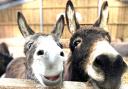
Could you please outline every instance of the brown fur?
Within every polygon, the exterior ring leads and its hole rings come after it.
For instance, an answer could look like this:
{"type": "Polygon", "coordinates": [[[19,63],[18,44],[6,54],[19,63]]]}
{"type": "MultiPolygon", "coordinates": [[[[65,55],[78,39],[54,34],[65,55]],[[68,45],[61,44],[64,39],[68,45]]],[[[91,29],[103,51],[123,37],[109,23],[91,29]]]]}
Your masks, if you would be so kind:
{"type": "Polygon", "coordinates": [[[7,68],[5,77],[8,78],[12,77],[10,78],[16,78],[25,79],[26,77],[26,61],[25,57],[21,57],[17,58],[11,61],[7,68]]]}
{"type": "MultiPolygon", "coordinates": [[[[66,18],[68,27],[70,32],[73,32],[71,37],[69,46],[71,52],[68,60],[66,63],[66,68],[65,79],[71,81],[75,81],[90,82],[94,88],[95,89],[119,89],[120,87],[121,81],[121,77],[122,75],[125,71],[127,67],[126,63],[124,62],[122,58],[111,46],[110,41],[111,43],[111,38],[108,32],[103,29],[104,27],[99,28],[100,24],[105,20],[100,20],[98,19],[103,19],[101,18],[97,19],[99,20],[93,25],[94,26],[81,28],[82,27],[77,28],[77,25],[74,25],[77,19],[71,18],[68,17],[72,17],[76,16],[74,14],[76,13],[68,13],[71,12],[75,12],[72,2],[70,0],[67,2],[66,9],[66,18]],[[109,49],[105,48],[99,49],[102,47],[97,46],[97,42],[103,42],[101,46],[106,47],[107,44],[108,48],[109,49]],[[71,27],[69,26],[74,26],[74,29],[71,27]],[[99,48],[95,49],[95,46],[99,48]],[[96,54],[99,53],[100,53],[101,50],[101,54],[96,54]],[[99,25],[95,25],[96,23],[99,25]],[[70,30],[74,30],[74,31],[70,31],[70,30]],[[94,27],[97,26],[99,26],[98,27],[94,27]],[[70,20],[72,21],[67,21],[70,20]],[[103,54],[102,52],[103,50],[103,54]],[[70,9],[71,8],[73,9],[70,9]]],[[[104,10],[106,8],[104,8],[100,10],[104,10]]],[[[103,4],[103,5],[107,5],[108,4],[103,4]]],[[[104,2],[106,3],[108,1],[104,2]]],[[[102,15],[102,12],[101,13],[102,15]]]]}

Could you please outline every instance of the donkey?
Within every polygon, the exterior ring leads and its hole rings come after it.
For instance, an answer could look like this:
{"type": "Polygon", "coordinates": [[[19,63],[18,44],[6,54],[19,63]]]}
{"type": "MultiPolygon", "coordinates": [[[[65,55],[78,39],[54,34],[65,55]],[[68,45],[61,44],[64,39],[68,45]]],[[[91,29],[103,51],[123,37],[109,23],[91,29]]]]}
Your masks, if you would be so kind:
{"type": "MultiPolygon", "coordinates": [[[[106,31],[102,28],[94,26],[95,25],[88,27],[80,27],[80,25],[78,22],[76,17],[75,16],[75,12],[74,7],[71,1],[69,0],[66,5],[66,12],[65,10],[66,16],[67,25],[69,29],[69,30],[72,34],[69,45],[70,51],[70,55],[66,63],[65,64],[65,80],[71,81],[75,81],[88,82],[95,88],[93,89],[119,89],[120,87],[121,81],[121,77],[122,75],[125,71],[127,67],[127,66],[123,59],[117,51],[111,46],[110,41],[111,43],[111,38],[108,32],[106,31]]],[[[106,1],[103,3],[107,3],[106,1]]],[[[102,5],[106,5],[108,4],[104,4],[102,5]]]]}
{"type": "Polygon", "coordinates": [[[64,17],[62,14],[60,17],[56,23],[56,24],[51,34],[48,34],[36,33],[30,28],[25,19],[25,18],[21,12],[18,12],[17,15],[17,22],[21,33],[26,40],[24,47],[24,52],[26,56],[25,58],[19,58],[14,60],[9,64],[7,68],[5,77],[16,78],[21,78],[34,80],[36,82],[42,84],[40,85],[48,86],[52,86],[62,84],[63,78],[63,72],[64,68],[63,67],[63,63],[65,59],[65,57],[62,46],[59,41],[59,40],[62,35],[64,27],[64,17]]]}
{"type": "Polygon", "coordinates": [[[1,76],[5,73],[6,69],[6,68],[9,63],[13,58],[9,51],[8,46],[5,42],[2,42],[0,45],[0,76],[1,76]]]}

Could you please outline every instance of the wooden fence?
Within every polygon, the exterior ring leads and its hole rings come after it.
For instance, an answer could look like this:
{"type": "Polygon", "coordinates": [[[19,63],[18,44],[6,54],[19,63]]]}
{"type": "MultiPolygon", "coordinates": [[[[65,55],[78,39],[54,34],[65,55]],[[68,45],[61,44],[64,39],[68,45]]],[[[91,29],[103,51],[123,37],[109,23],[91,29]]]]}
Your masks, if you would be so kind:
{"type": "MultiPolygon", "coordinates": [[[[39,10],[40,0],[32,0],[34,1],[30,2],[20,5],[6,9],[2,10],[0,10],[0,38],[4,38],[21,36],[21,34],[18,29],[16,21],[16,12],[19,11],[23,12],[28,22],[31,26],[36,32],[39,32],[40,28],[40,21],[39,10]]],[[[124,3],[119,0],[109,0],[109,6],[110,10],[109,17],[109,23],[108,27],[113,39],[120,37],[127,39],[128,37],[128,30],[127,32],[128,26],[128,3],[124,3]]],[[[65,7],[67,0],[43,0],[43,9],[42,7],[43,13],[43,25],[44,33],[48,33],[52,30],[54,23],[55,25],[57,15],[60,13],[62,13],[65,11],[65,7]]],[[[97,8],[98,0],[72,0],[73,3],[75,7],[76,11],[80,13],[82,17],[82,22],[81,20],[80,24],[85,25],[90,25],[94,23],[97,17],[97,8]]],[[[62,38],[66,39],[70,37],[71,36],[67,29],[67,27],[65,24],[65,28],[64,33],[62,38]]]]}
{"type": "MultiPolygon", "coordinates": [[[[78,82],[64,81],[64,82],[62,86],[54,86],[50,87],[42,86],[39,84],[38,84],[31,80],[21,79],[8,79],[2,78],[4,79],[0,79],[0,89],[94,89],[92,85],[90,83],[86,82],[87,83],[83,82],[78,82]]],[[[123,84],[120,89],[127,89],[128,88],[128,84],[123,84]]]]}
{"type": "Polygon", "coordinates": [[[92,86],[87,86],[87,83],[81,82],[76,82],[64,81],[63,85],[61,86],[54,86],[50,87],[42,86],[39,84],[38,84],[31,80],[21,79],[6,79],[2,78],[4,79],[0,79],[0,89],[93,89],[92,86]]]}

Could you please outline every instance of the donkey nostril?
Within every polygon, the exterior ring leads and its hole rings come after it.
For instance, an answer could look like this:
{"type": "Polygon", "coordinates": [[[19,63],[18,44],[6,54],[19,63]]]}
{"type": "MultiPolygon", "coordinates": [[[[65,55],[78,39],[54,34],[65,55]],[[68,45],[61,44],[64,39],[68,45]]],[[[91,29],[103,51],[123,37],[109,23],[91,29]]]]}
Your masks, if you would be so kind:
{"type": "Polygon", "coordinates": [[[118,54],[114,63],[115,68],[124,67],[126,67],[127,64],[123,61],[123,58],[119,55],[118,54]]]}
{"type": "Polygon", "coordinates": [[[109,61],[107,56],[105,55],[101,55],[97,57],[96,58],[94,62],[94,65],[97,67],[101,67],[105,66],[106,63],[107,65],[109,61]]]}
{"type": "Polygon", "coordinates": [[[94,62],[94,65],[98,67],[101,65],[102,65],[101,59],[98,57],[97,57],[94,62]]]}
{"type": "Polygon", "coordinates": [[[62,52],[60,52],[60,55],[64,57],[64,53],[62,52]]]}
{"type": "Polygon", "coordinates": [[[43,55],[44,54],[44,50],[39,50],[37,53],[37,55],[43,55]]]}

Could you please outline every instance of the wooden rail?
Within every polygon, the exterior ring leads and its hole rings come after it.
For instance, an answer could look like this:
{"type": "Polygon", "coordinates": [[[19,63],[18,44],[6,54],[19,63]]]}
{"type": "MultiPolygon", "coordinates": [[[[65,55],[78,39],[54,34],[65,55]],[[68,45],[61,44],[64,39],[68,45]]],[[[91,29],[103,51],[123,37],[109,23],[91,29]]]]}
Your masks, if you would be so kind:
{"type": "Polygon", "coordinates": [[[4,78],[0,79],[0,89],[93,89],[91,86],[87,87],[87,84],[83,82],[74,82],[64,81],[63,86],[59,86],[49,87],[40,86],[42,85],[38,84],[31,80],[21,79],[13,79],[7,78],[4,78]]]}
{"type": "MultiPolygon", "coordinates": [[[[64,81],[63,86],[55,86],[49,87],[43,86],[39,84],[38,84],[31,80],[21,79],[17,79],[5,78],[1,78],[0,81],[0,89],[96,89],[94,88],[93,87],[90,83],[86,82],[87,83],[82,82],[78,82],[64,81]]],[[[120,89],[128,89],[128,84],[123,84],[120,89]]]]}

